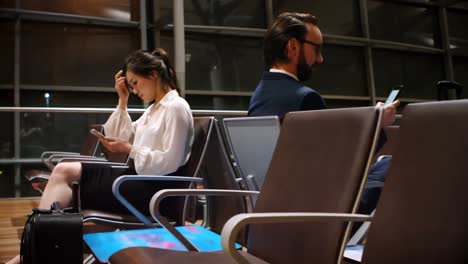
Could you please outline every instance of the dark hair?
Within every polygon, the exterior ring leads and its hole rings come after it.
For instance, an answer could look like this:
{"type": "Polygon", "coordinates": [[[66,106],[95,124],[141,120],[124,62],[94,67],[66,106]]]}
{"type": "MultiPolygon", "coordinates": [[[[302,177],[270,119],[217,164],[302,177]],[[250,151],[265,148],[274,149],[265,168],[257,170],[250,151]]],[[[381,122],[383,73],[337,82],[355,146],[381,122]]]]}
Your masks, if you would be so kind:
{"type": "Polygon", "coordinates": [[[306,24],[310,23],[316,26],[318,22],[317,18],[311,14],[301,13],[294,13],[286,12],[277,16],[267,31],[264,40],[264,56],[265,66],[268,68],[279,62],[287,63],[289,60],[285,52],[285,48],[288,42],[292,37],[302,41],[308,31],[306,24]]]}
{"type": "Polygon", "coordinates": [[[151,77],[152,71],[156,71],[160,77],[162,82],[166,84],[172,89],[177,91],[180,96],[182,96],[179,83],[174,69],[167,52],[163,48],[158,48],[152,52],[145,50],[139,50],[132,53],[126,58],[125,64],[122,70],[123,72],[122,74],[124,77],[127,71],[131,71],[136,74],[145,77],[151,77]]]}

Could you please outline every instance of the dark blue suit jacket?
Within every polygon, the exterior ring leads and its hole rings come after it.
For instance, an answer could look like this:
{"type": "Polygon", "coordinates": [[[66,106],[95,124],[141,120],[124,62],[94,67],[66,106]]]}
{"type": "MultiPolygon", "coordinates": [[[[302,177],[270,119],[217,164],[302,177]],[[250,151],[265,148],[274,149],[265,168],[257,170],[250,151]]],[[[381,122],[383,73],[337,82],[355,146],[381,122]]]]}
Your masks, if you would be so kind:
{"type": "MultiPolygon", "coordinates": [[[[302,84],[295,79],[286,74],[274,72],[264,72],[262,78],[256,88],[251,98],[249,107],[248,116],[262,116],[275,115],[279,117],[282,122],[286,112],[325,109],[326,105],[322,97],[314,90],[302,84]]],[[[386,141],[386,136],[383,128],[377,144],[377,151],[386,141]]]]}
{"type": "Polygon", "coordinates": [[[251,99],[248,114],[250,116],[256,116],[277,115],[282,120],[287,112],[307,110],[317,110],[326,108],[325,102],[319,94],[315,90],[303,85],[293,78],[283,73],[269,72],[264,72],[262,77],[253,94],[251,99]]]}

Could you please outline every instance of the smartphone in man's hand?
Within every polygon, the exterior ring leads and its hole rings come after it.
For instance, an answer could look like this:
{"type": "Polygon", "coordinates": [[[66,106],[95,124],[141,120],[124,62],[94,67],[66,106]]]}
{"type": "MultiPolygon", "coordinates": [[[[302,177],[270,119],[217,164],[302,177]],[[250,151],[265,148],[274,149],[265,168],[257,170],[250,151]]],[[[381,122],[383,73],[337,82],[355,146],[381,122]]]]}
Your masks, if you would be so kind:
{"type": "Polygon", "coordinates": [[[404,86],[402,85],[396,85],[398,86],[394,86],[391,91],[385,102],[385,104],[390,104],[397,100],[398,99],[402,89],[403,89],[404,86]]]}

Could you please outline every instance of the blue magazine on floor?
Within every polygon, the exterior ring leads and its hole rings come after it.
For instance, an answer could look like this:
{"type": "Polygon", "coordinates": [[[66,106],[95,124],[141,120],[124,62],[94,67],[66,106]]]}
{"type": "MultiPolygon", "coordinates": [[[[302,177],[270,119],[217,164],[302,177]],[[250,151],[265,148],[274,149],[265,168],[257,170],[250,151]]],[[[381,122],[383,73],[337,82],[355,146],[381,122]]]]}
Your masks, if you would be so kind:
{"type": "Polygon", "coordinates": [[[352,263],[360,263],[362,258],[364,247],[363,245],[355,245],[353,246],[348,246],[345,248],[344,255],[345,259],[355,261],[352,263]]]}
{"type": "MultiPolygon", "coordinates": [[[[188,251],[173,235],[163,228],[152,228],[150,229],[143,229],[123,231],[85,234],[83,239],[89,247],[97,259],[101,262],[107,262],[111,255],[123,249],[131,247],[145,247],[158,248],[182,251],[188,251]]],[[[221,236],[211,231],[200,226],[193,225],[189,226],[180,226],[175,228],[201,251],[213,251],[222,250],[221,241],[221,236]]],[[[239,244],[236,244],[237,249],[241,247],[239,244]]]]}

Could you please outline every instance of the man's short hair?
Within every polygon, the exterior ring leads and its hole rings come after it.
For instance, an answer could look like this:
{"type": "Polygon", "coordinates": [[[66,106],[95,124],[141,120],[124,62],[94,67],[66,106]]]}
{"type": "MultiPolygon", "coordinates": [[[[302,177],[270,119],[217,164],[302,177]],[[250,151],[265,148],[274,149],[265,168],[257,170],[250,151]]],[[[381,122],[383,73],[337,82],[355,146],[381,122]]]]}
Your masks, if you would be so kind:
{"type": "Polygon", "coordinates": [[[272,67],[275,63],[287,63],[289,60],[285,52],[285,48],[288,42],[292,37],[302,41],[308,31],[307,24],[317,25],[318,21],[316,17],[310,14],[285,12],[277,16],[267,31],[264,40],[264,59],[267,69],[272,67]]]}

